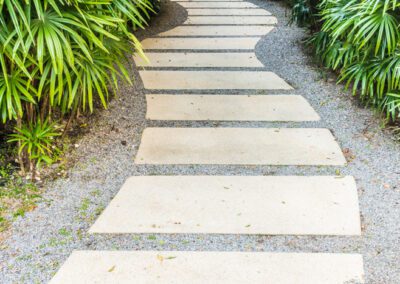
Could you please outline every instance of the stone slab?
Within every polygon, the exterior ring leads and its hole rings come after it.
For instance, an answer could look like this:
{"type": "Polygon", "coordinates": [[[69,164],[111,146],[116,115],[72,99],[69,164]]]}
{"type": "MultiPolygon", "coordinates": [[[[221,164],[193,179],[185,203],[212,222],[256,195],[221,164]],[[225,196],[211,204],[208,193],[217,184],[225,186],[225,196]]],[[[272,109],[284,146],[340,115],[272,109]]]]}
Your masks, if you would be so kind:
{"type": "Polygon", "coordinates": [[[215,24],[220,25],[272,25],[277,24],[277,18],[270,16],[189,16],[183,24],[192,25],[211,25],[215,24]]]}
{"type": "Polygon", "coordinates": [[[166,67],[251,67],[263,67],[263,65],[257,58],[254,52],[244,53],[192,53],[188,52],[182,53],[165,53],[147,52],[146,55],[150,62],[150,63],[145,62],[141,57],[136,56],[134,59],[137,66],[166,67]]]}
{"type": "Polygon", "coordinates": [[[236,50],[234,49],[243,50],[253,50],[260,39],[260,37],[253,37],[239,38],[232,37],[228,38],[150,38],[146,39],[141,42],[143,49],[148,50],[150,49],[155,50],[236,50]]]}
{"type": "Polygon", "coordinates": [[[218,2],[211,1],[207,2],[178,2],[178,4],[185,8],[259,8],[258,6],[252,3],[239,1],[237,2],[230,1],[226,2],[218,2]]]}
{"type": "Polygon", "coordinates": [[[319,116],[310,105],[302,96],[294,95],[206,95],[151,95],[146,95],[147,103],[147,111],[146,118],[154,120],[209,120],[232,121],[315,121],[319,120],[319,116]]]}
{"type": "Polygon", "coordinates": [[[229,9],[217,9],[219,8],[213,9],[206,9],[208,8],[198,9],[196,8],[192,9],[188,8],[190,9],[186,9],[188,13],[189,16],[197,15],[206,16],[228,16],[233,15],[240,16],[238,15],[257,16],[269,16],[272,14],[271,13],[263,9],[258,9],[254,8],[248,9],[235,8],[229,9]]]}
{"type": "Polygon", "coordinates": [[[364,283],[363,276],[363,261],[361,255],[353,254],[292,253],[240,252],[217,252],[139,251],[74,251],[52,280],[50,284],[89,284],[93,283],[112,284],[152,283],[169,284],[197,284],[212,283],[249,284],[291,284],[295,283],[322,284],[364,283]]]}
{"type": "Polygon", "coordinates": [[[169,0],[172,2],[243,2],[246,0],[169,0]]]}
{"type": "Polygon", "coordinates": [[[292,90],[291,86],[287,84],[284,80],[272,72],[264,71],[189,71],[145,70],[141,70],[139,73],[144,85],[145,89],[164,90],[190,90],[201,89],[205,90],[216,89],[243,89],[255,90],[259,89],[280,90],[292,90]]]}
{"type": "Polygon", "coordinates": [[[167,31],[160,33],[159,36],[173,36],[171,37],[180,36],[235,36],[263,36],[267,34],[274,29],[272,26],[259,25],[247,26],[235,26],[231,25],[225,26],[221,25],[215,26],[206,26],[179,26],[167,31]]]}
{"type": "Polygon", "coordinates": [[[129,179],[90,229],[90,233],[195,233],[218,234],[251,234],[274,235],[361,235],[357,190],[354,179],[350,176],[341,178],[322,176],[305,177],[297,176],[152,176],[137,176],[129,179]]]}
{"type": "Polygon", "coordinates": [[[251,165],[345,165],[346,161],[340,148],[329,130],[325,129],[302,128],[175,128],[146,128],[143,133],[141,143],[135,160],[137,164],[228,164],[251,165]]]}

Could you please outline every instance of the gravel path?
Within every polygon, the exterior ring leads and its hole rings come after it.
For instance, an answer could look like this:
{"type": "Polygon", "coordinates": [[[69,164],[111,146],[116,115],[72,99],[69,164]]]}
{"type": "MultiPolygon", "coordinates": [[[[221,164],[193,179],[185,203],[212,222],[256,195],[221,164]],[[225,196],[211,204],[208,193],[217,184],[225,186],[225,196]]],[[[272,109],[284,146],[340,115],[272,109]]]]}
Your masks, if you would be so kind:
{"type": "MultiPolygon", "coordinates": [[[[1,246],[0,265],[0,283],[42,283],[48,281],[74,249],[174,250],[312,252],[342,252],[363,254],[367,283],[400,283],[400,181],[400,171],[398,165],[400,158],[400,145],[392,141],[390,136],[380,129],[379,122],[370,110],[360,108],[343,88],[334,84],[334,79],[314,67],[303,50],[301,40],[306,36],[302,29],[287,26],[286,10],[278,3],[253,0],[255,4],[265,8],[278,18],[279,23],[276,29],[264,37],[258,44],[256,50],[257,57],[265,65],[265,69],[273,71],[297,89],[293,93],[304,95],[321,117],[321,121],[296,123],[242,122],[161,122],[145,120],[145,104],[143,88],[139,78],[134,87],[126,86],[121,89],[120,96],[112,102],[109,110],[102,111],[96,115],[87,135],[83,137],[75,154],[78,158],[74,168],[69,171],[68,177],[49,184],[43,201],[36,210],[19,219],[14,223],[12,236],[1,246]],[[190,234],[174,235],[123,235],[95,236],[87,234],[87,230],[107,204],[118,191],[126,178],[132,175],[299,175],[333,175],[338,173],[352,175],[357,179],[363,225],[363,237],[324,237],[205,235],[190,234]],[[140,136],[145,126],[188,126],[192,127],[209,126],[274,127],[327,127],[334,133],[350,162],[347,167],[336,167],[216,166],[201,165],[189,166],[157,166],[135,165],[133,161],[140,141],[140,136]]],[[[151,22],[151,28],[139,34],[140,39],[168,30],[184,21],[187,14],[178,4],[165,2],[162,13],[151,22]]],[[[131,75],[138,78],[137,73],[133,70],[131,75]]]]}

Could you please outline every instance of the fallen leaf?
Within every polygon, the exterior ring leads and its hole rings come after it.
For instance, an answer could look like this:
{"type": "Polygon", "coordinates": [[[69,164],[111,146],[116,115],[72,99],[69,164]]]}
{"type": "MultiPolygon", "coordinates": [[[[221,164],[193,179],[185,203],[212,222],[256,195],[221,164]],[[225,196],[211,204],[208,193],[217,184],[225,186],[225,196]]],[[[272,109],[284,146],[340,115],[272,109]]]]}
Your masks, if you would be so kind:
{"type": "Polygon", "coordinates": [[[353,154],[349,148],[344,148],[343,151],[343,153],[347,161],[350,162],[355,159],[355,155],[353,154]]]}

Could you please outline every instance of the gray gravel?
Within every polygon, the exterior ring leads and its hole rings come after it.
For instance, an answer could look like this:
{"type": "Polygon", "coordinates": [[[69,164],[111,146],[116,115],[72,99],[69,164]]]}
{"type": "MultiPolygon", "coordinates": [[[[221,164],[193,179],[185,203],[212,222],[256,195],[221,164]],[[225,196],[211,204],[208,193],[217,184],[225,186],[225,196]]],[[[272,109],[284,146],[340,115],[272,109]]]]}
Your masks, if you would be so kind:
{"type": "MultiPolygon", "coordinates": [[[[371,110],[361,108],[343,88],[334,84],[334,79],[331,74],[326,74],[312,64],[303,49],[301,41],[306,35],[302,29],[287,26],[286,10],[277,2],[251,1],[275,14],[279,21],[278,27],[259,42],[256,49],[257,57],[265,64],[265,69],[275,72],[297,89],[291,92],[305,96],[323,119],[318,122],[298,123],[236,122],[152,122],[145,120],[145,104],[143,86],[138,78],[134,87],[126,86],[122,88],[118,98],[111,103],[109,110],[99,112],[94,117],[88,133],[82,138],[74,155],[78,160],[67,177],[48,184],[45,199],[36,210],[19,219],[14,223],[12,236],[3,244],[0,259],[0,283],[42,283],[48,281],[74,249],[163,250],[275,251],[280,252],[333,252],[362,253],[364,258],[367,283],[400,283],[400,170],[398,166],[400,159],[400,145],[392,141],[391,136],[380,128],[380,121],[371,110]],[[87,230],[101,211],[118,191],[125,179],[132,175],[203,175],[333,175],[339,172],[355,176],[358,186],[363,226],[363,237],[261,236],[232,235],[170,234],[156,235],[155,239],[149,235],[88,235],[87,230]],[[354,158],[347,167],[308,167],[242,166],[156,166],[134,165],[133,160],[140,141],[141,133],[146,126],[185,126],[198,127],[202,126],[283,127],[325,127],[332,130],[342,147],[354,158]]],[[[175,3],[164,3],[162,12],[145,32],[138,33],[141,39],[180,24],[186,18],[186,12],[175,3]]],[[[132,77],[138,74],[132,69],[132,77]]]]}

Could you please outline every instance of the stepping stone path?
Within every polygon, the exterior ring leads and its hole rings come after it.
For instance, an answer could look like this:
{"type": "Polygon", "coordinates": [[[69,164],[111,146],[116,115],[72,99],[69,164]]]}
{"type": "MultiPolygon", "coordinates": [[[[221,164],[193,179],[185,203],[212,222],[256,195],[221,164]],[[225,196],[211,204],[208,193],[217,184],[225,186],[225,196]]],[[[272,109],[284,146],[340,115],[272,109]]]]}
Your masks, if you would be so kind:
{"type": "Polygon", "coordinates": [[[199,121],[203,120],[226,121],[315,121],[319,120],[319,116],[302,96],[290,95],[277,95],[271,96],[249,95],[200,95],[196,96],[190,95],[180,95],[158,94],[154,95],[150,94],[146,95],[147,105],[147,109],[146,118],[153,120],[186,120],[199,121]]]}
{"type": "Polygon", "coordinates": [[[216,90],[237,89],[246,90],[250,89],[255,90],[262,90],[266,89],[273,90],[288,90],[292,89],[285,81],[272,72],[264,71],[180,71],[158,70],[156,71],[139,71],[141,78],[146,89],[161,90],[216,90]]]}
{"type": "Polygon", "coordinates": [[[357,192],[353,190],[356,184],[351,176],[341,178],[321,176],[308,177],[300,176],[267,176],[263,177],[225,176],[147,176],[145,177],[133,177],[128,180],[118,194],[91,228],[91,233],[199,233],[240,234],[264,234],[275,235],[279,234],[312,235],[360,235],[357,192]],[[156,203],[159,209],[154,210],[156,203]]]}
{"type": "Polygon", "coordinates": [[[179,2],[179,4],[185,8],[258,8],[256,5],[248,2],[242,1],[227,1],[229,2],[221,1],[190,1],[192,2],[187,1],[185,2],[179,2]]]}
{"type": "MultiPolygon", "coordinates": [[[[255,53],[183,53],[171,53],[165,52],[163,53],[145,53],[148,60],[152,63],[152,67],[250,67],[264,67],[257,59],[255,53]]],[[[135,58],[136,66],[148,66],[147,62],[141,58],[135,58]]]]}
{"type": "MultiPolygon", "coordinates": [[[[270,13],[249,2],[232,0],[214,1],[181,0],[177,2],[188,10],[189,17],[182,25],[143,41],[150,63],[135,57],[136,66],[144,67],[139,73],[147,93],[147,119],[162,121],[318,121],[319,116],[302,96],[290,94],[292,87],[275,73],[266,71],[253,52],[257,41],[272,30],[276,20],[270,13]],[[263,94],[251,95],[240,94],[241,90],[261,90],[263,94]],[[273,89],[282,94],[264,94],[273,89]]],[[[357,190],[353,176],[136,176],[128,179],[119,192],[90,229],[90,233],[102,234],[145,233],[168,233],[290,235],[313,235],[360,236],[361,232],[357,190]]],[[[74,251],[50,283],[304,283],[319,284],[364,283],[362,255],[338,252],[332,253],[306,252],[302,253],[167,251],[74,251]]],[[[345,165],[346,161],[335,138],[328,129],[314,128],[241,128],[210,127],[190,128],[153,127],[145,129],[135,160],[137,164],[187,164],[273,165],[290,166],[309,165],[318,166],[345,165]]]]}
{"type": "Polygon", "coordinates": [[[146,50],[150,50],[154,49],[161,50],[172,50],[176,51],[187,50],[227,50],[231,49],[248,50],[254,50],[257,43],[260,39],[260,37],[236,37],[232,38],[228,37],[220,38],[216,37],[212,38],[208,37],[204,38],[193,38],[187,37],[185,38],[149,38],[142,41],[142,47],[146,50]]]}
{"type": "Polygon", "coordinates": [[[111,283],[116,284],[124,283],[128,284],[137,283],[192,283],[196,284],[213,283],[232,283],[236,284],[249,283],[317,283],[321,284],[354,283],[360,283],[362,271],[362,260],[359,255],[345,254],[269,253],[217,252],[163,252],[149,251],[143,252],[125,251],[121,252],[111,251],[75,251],[54,278],[52,283],[111,283]],[[355,282],[346,282],[352,278],[355,282]]]}
{"type": "Polygon", "coordinates": [[[135,160],[139,164],[228,164],[253,165],[342,165],[346,163],[341,151],[329,130],[323,129],[284,128],[280,129],[269,128],[165,128],[146,128],[142,136],[142,142],[135,160]]]}
{"type": "Polygon", "coordinates": [[[271,15],[269,12],[263,9],[237,9],[233,8],[227,9],[205,9],[207,8],[199,9],[192,9],[188,8],[187,11],[189,16],[197,15],[206,16],[260,16],[267,16],[271,15]]]}
{"type": "Polygon", "coordinates": [[[275,17],[265,17],[243,16],[189,16],[183,24],[193,25],[197,24],[198,25],[221,24],[225,25],[229,24],[236,25],[240,24],[247,25],[269,25],[277,23],[275,17]]]}
{"type": "Polygon", "coordinates": [[[259,25],[247,26],[240,26],[224,25],[208,26],[202,25],[192,26],[188,25],[184,25],[172,29],[168,31],[158,34],[161,36],[177,37],[194,36],[262,36],[269,33],[273,28],[270,26],[259,25]]]}

